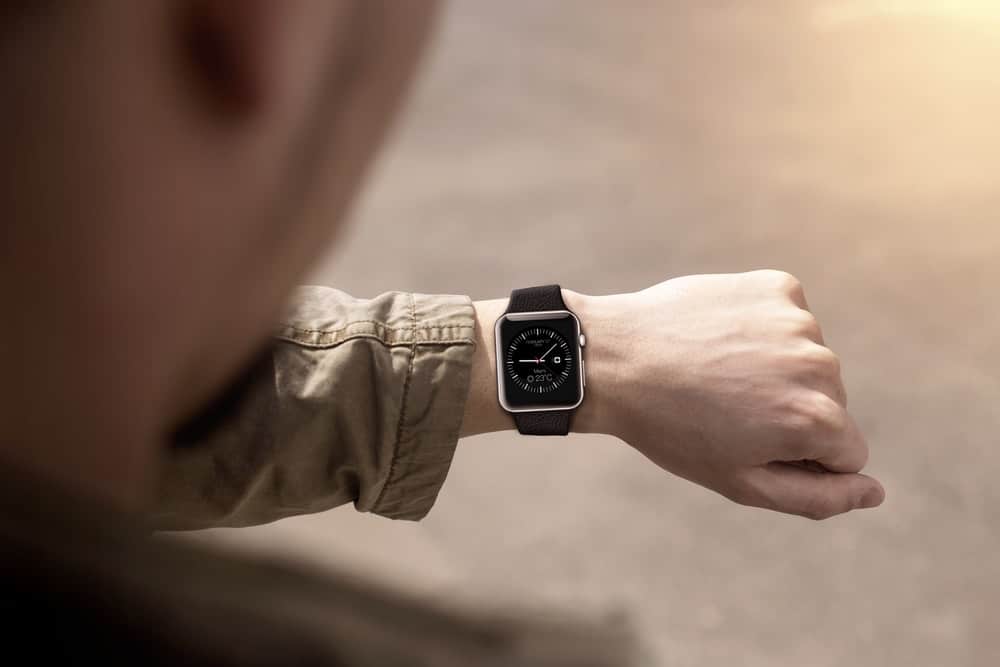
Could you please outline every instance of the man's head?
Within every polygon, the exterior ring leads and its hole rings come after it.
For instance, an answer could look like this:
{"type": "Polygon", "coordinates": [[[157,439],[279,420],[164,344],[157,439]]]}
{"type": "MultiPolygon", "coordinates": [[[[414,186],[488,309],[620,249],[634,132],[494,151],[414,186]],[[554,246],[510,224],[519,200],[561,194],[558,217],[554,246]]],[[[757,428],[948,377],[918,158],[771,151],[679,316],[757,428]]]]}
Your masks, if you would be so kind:
{"type": "Polygon", "coordinates": [[[0,11],[0,80],[6,88],[0,123],[6,169],[0,182],[0,294],[5,320],[0,334],[6,369],[0,391],[0,457],[34,469],[116,499],[137,501],[166,430],[224,385],[269,334],[289,290],[333,236],[410,74],[429,24],[430,7],[422,3],[313,0],[96,0],[84,3],[17,3],[0,11]]]}

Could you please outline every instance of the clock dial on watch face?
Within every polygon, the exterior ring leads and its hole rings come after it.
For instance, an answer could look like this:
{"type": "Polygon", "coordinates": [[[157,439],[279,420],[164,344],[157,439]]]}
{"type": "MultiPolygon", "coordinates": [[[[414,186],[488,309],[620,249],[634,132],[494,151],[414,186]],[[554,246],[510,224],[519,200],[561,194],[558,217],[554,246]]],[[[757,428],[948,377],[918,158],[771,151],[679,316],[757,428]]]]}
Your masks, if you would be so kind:
{"type": "Polygon", "coordinates": [[[529,393],[544,394],[560,388],[573,375],[574,361],[572,351],[563,335],[551,328],[540,326],[526,329],[513,338],[507,346],[504,362],[507,375],[517,387],[529,393]]]}

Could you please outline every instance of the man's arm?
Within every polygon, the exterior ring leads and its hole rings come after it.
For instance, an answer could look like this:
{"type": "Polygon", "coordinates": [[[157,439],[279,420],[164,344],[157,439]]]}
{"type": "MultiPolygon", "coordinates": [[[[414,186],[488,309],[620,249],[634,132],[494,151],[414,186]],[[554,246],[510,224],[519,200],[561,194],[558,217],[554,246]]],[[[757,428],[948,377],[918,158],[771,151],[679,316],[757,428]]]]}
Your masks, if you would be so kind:
{"type": "MultiPolygon", "coordinates": [[[[714,490],[739,503],[818,519],[882,503],[884,493],[878,481],[859,473],[869,458],[866,442],[848,413],[838,359],[824,344],[817,320],[809,313],[801,285],[793,276],[775,270],[740,274],[693,276],[675,279],[633,294],[591,297],[564,290],[562,295],[569,309],[579,314],[588,342],[585,352],[588,373],[587,394],[573,421],[573,431],[610,434],[624,440],[666,470],[714,490]]],[[[506,306],[506,300],[476,302],[476,348],[462,429],[463,436],[513,427],[510,418],[497,403],[493,325],[506,306]]]]}
{"type": "MultiPolygon", "coordinates": [[[[188,439],[169,452],[157,520],[166,528],[253,524],[354,502],[359,509],[397,518],[418,519],[428,512],[444,480],[458,437],[514,428],[497,402],[493,324],[506,307],[506,299],[472,302],[465,297],[392,294],[361,301],[329,288],[300,290],[277,347],[250,379],[232,417],[208,434],[188,439]]],[[[817,518],[880,504],[884,493],[877,481],[858,473],[867,461],[867,446],[848,414],[836,356],[825,347],[797,280],[782,272],[679,277],[637,293],[594,297],[563,290],[567,306],[579,315],[586,335],[587,393],[573,420],[573,431],[607,433],[626,441],[666,470],[716,491],[737,502],[817,518]]]]}

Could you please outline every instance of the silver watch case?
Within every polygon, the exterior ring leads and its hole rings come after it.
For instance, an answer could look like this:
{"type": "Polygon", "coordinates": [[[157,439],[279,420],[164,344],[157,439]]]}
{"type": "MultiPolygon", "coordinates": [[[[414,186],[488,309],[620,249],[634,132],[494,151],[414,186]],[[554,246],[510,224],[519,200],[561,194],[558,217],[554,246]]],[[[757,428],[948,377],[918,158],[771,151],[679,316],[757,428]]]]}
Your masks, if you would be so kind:
{"type": "Polygon", "coordinates": [[[521,413],[575,410],[582,402],[584,397],[586,368],[583,356],[584,338],[580,321],[574,313],[568,310],[541,311],[505,313],[495,323],[495,337],[498,397],[501,408],[510,413],[521,413]],[[506,400],[503,372],[503,367],[500,361],[503,357],[503,353],[501,345],[500,328],[503,321],[540,321],[562,319],[568,317],[576,321],[578,335],[575,344],[577,357],[580,361],[578,377],[579,389],[579,400],[574,403],[563,406],[557,405],[546,405],[535,407],[512,407],[506,400]]]}

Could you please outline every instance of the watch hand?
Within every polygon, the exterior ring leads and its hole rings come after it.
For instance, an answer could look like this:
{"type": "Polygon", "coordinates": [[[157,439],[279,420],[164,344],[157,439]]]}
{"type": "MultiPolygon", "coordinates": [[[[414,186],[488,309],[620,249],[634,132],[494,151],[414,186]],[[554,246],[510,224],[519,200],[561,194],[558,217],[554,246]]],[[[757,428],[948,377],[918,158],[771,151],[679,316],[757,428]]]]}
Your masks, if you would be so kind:
{"type": "Polygon", "coordinates": [[[550,352],[556,347],[557,347],[558,343],[554,344],[539,358],[539,362],[543,361],[548,354],[550,352]]]}
{"type": "Polygon", "coordinates": [[[539,359],[521,359],[517,361],[520,363],[530,363],[535,364],[539,363],[539,359]]]}

